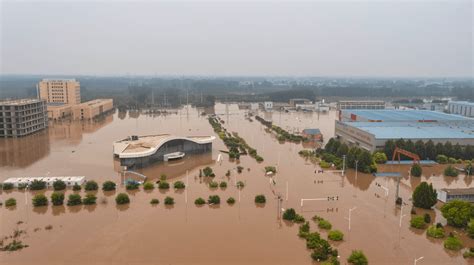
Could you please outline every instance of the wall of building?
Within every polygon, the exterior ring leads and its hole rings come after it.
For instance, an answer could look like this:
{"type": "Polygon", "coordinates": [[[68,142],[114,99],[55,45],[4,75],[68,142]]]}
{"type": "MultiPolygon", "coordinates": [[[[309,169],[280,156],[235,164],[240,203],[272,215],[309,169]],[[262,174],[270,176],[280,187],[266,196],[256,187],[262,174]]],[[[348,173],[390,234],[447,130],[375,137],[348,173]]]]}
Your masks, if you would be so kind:
{"type": "Polygon", "coordinates": [[[448,111],[452,114],[456,114],[468,117],[474,117],[474,103],[464,102],[449,102],[448,105],[448,111]]]}
{"type": "Polygon", "coordinates": [[[48,119],[53,120],[58,120],[69,117],[72,115],[72,107],[71,105],[51,106],[48,105],[47,107],[48,115],[48,119]]]}
{"type": "Polygon", "coordinates": [[[89,120],[94,118],[100,115],[113,109],[113,99],[97,99],[72,106],[72,116],[74,120],[89,120]]]}
{"type": "Polygon", "coordinates": [[[33,99],[26,100],[19,100],[0,103],[0,137],[19,137],[34,133],[44,129],[48,126],[48,119],[46,105],[45,101],[33,99]]]}
{"type": "Polygon", "coordinates": [[[38,85],[39,94],[41,99],[46,100],[47,103],[57,103],[70,104],[72,105],[81,103],[80,88],[79,82],[73,79],[61,80],[55,80],[45,79],[40,81],[38,85]]]}

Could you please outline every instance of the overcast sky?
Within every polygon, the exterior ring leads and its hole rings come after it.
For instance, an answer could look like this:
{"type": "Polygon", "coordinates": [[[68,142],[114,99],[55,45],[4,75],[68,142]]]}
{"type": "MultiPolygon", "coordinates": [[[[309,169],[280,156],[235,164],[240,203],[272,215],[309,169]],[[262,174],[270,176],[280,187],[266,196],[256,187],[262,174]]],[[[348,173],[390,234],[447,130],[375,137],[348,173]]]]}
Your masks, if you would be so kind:
{"type": "Polygon", "coordinates": [[[242,75],[333,76],[473,76],[473,5],[470,0],[432,1],[326,1],[293,3],[289,2],[178,2],[77,2],[1,2],[1,60],[0,71],[4,74],[79,74],[112,75],[132,74],[183,75],[242,75]]]}

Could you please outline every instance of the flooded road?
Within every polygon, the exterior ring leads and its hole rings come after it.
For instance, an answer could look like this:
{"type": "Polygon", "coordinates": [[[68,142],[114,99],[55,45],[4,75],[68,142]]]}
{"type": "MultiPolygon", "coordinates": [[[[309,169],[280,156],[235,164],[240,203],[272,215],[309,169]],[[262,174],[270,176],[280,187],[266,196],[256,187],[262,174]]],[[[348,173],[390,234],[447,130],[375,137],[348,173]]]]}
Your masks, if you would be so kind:
{"type": "MultiPolygon", "coordinates": [[[[362,249],[372,264],[412,264],[414,259],[424,255],[419,264],[468,264],[460,252],[448,252],[443,247],[442,240],[429,240],[423,232],[409,228],[410,207],[404,207],[401,228],[399,224],[400,211],[394,204],[396,182],[395,178],[384,178],[348,171],[345,178],[338,173],[315,174],[317,166],[299,156],[303,144],[281,143],[256,120],[251,122],[245,118],[245,112],[234,105],[217,104],[213,111],[225,121],[224,126],[229,132],[236,132],[266,160],[260,164],[248,156],[241,156],[240,162],[229,161],[225,154],[222,163],[215,163],[219,152],[226,149],[219,137],[213,142],[213,153],[196,156],[187,156],[184,160],[158,164],[137,171],[154,180],[166,173],[170,182],[180,180],[188,184],[186,191],[162,190],[128,192],[132,202],[126,207],[116,207],[114,199],[116,193],[123,191],[124,186],[114,193],[97,192],[98,202],[96,206],[54,206],[31,208],[31,192],[1,192],[0,199],[4,201],[11,196],[17,199],[16,209],[0,208],[0,236],[8,235],[17,227],[28,231],[23,240],[29,247],[21,251],[10,253],[0,252],[0,263],[7,264],[313,264],[304,240],[297,238],[298,226],[278,220],[279,210],[276,195],[284,197],[282,208],[294,208],[308,220],[316,214],[325,218],[345,234],[344,242],[332,244],[338,249],[343,264],[353,249],[362,249]],[[210,165],[216,174],[214,181],[226,181],[229,187],[212,189],[207,185],[208,179],[198,177],[199,169],[210,165]],[[221,197],[221,206],[194,206],[194,199],[216,194],[221,197]],[[264,166],[277,166],[274,185],[264,173],[264,166]],[[263,207],[256,205],[253,198],[258,194],[264,194],[268,201],[263,207]],[[324,198],[338,196],[336,201],[305,201],[301,207],[301,199],[324,198]],[[172,196],[177,204],[170,208],[163,206],[165,196],[172,196]],[[358,207],[352,213],[350,232],[346,218],[351,207],[358,207]],[[231,207],[224,202],[230,196],[238,201],[231,207]],[[243,181],[246,185],[240,192],[235,186],[236,181],[243,181]],[[159,205],[151,206],[149,202],[153,197],[161,200],[159,205]],[[388,198],[376,182],[388,188],[388,198]],[[239,174],[235,168],[240,165],[245,169],[239,174]],[[228,169],[232,171],[230,177],[224,176],[228,169]],[[52,230],[44,229],[51,224],[52,230]],[[18,220],[25,223],[17,225],[18,220]]],[[[154,117],[138,113],[117,113],[98,122],[86,123],[73,122],[55,123],[46,131],[29,137],[17,139],[0,139],[0,178],[46,175],[82,175],[100,182],[111,180],[119,183],[123,178],[119,164],[112,156],[112,142],[134,134],[139,135],[169,133],[182,136],[197,135],[215,135],[205,116],[200,116],[201,110],[183,108],[176,114],[154,117]]],[[[326,140],[334,134],[335,113],[275,113],[262,114],[287,131],[299,131],[305,128],[320,128],[326,140]]],[[[466,178],[462,175],[454,179],[439,176],[443,166],[423,167],[426,177],[408,178],[409,166],[381,166],[380,171],[402,171],[400,194],[407,201],[416,185],[425,180],[432,183],[436,188],[472,186],[472,178],[466,178]]],[[[439,210],[434,210],[434,222],[446,223],[439,210]]],[[[311,230],[320,232],[325,239],[326,234],[311,221],[311,230]]],[[[463,236],[464,245],[474,247],[473,241],[463,236]]],[[[68,189],[66,196],[74,192],[68,189]]],[[[417,214],[425,213],[417,209],[417,214]]]]}

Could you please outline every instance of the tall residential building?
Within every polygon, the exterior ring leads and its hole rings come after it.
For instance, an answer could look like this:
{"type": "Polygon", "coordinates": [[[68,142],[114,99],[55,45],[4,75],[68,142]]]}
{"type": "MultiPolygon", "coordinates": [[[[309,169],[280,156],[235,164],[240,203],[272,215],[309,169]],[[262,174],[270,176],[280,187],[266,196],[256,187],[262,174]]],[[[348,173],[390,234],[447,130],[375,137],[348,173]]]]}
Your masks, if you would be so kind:
{"type": "Polygon", "coordinates": [[[79,82],[74,79],[43,79],[38,85],[39,94],[40,98],[46,100],[47,103],[52,103],[59,104],[57,103],[68,104],[73,105],[81,103],[80,88],[79,82]]]}
{"type": "Polygon", "coordinates": [[[45,129],[48,125],[48,120],[46,104],[45,100],[33,99],[22,99],[18,100],[0,101],[0,137],[20,137],[45,129]]]}

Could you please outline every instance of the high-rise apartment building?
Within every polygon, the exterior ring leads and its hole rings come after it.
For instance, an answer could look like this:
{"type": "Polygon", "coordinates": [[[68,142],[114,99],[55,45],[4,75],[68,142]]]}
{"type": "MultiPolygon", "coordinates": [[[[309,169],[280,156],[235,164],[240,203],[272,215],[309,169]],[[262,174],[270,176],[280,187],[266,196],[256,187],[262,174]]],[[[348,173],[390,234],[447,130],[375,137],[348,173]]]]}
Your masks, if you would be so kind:
{"type": "Polygon", "coordinates": [[[40,98],[46,100],[47,103],[56,103],[68,104],[73,105],[81,103],[80,88],[79,82],[74,79],[43,79],[38,85],[39,94],[40,98]]]}
{"type": "Polygon", "coordinates": [[[0,101],[0,137],[20,137],[45,129],[48,125],[48,120],[46,103],[44,100],[34,99],[22,99],[18,100],[0,101]]]}

